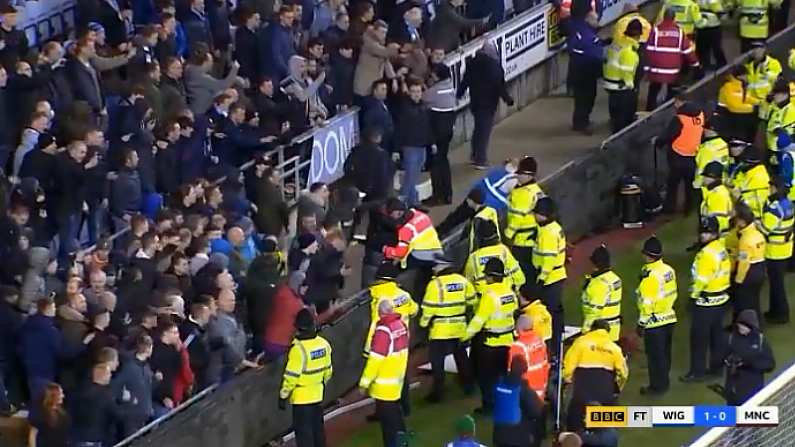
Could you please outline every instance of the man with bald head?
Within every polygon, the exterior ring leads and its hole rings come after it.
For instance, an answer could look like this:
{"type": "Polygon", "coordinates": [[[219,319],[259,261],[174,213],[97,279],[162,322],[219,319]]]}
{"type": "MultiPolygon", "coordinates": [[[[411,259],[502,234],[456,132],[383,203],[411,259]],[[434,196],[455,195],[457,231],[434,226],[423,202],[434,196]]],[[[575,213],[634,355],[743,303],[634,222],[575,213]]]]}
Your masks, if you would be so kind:
{"type": "Polygon", "coordinates": [[[246,238],[245,232],[238,226],[231,226],[227,232],[226,238],[231,246],[231,251],[229,255],[230,260],[229,269],[233,277],[238,278],[244,276],[250,264],[253,260],[246,253],[244,249],[245,248],[246,238]]]}
{"type": "Polygon", "coordinates": [[[234,291],[227,289],[221,289],[216,297],[217,313],[207,326],[207,335],[209,340],[223,340],[223,346],[221,353],[220,370],[215,374],[210,371],[211,376],[220,377],[222,383],[232,378],[236,371],[242,368],[258,367],[257,364],[246,359],[246,344],[247,336],[235,317],[236,299],[234,291]]]}

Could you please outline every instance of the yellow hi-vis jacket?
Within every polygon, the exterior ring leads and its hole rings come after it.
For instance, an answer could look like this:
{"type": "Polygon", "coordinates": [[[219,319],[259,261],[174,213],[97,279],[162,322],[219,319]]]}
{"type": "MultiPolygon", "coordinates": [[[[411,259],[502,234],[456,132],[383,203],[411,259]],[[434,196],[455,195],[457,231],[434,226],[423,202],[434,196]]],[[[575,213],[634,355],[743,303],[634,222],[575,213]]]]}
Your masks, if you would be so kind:
{"type": "Polygon", "coordinates": [[[367,390],[369,396],[376,400],[389,401],[396,401],[400,399],[406,374],[409,353],[408,332],[406,325],[401,322],[397,315],[393,314],[384,316],[377,322],[374,336],[369,349],[371,353],[367,359],[359,383],[359,387],[367,390]]]}
{"type": "Polygon", "coordinates": [[[731,262],[725,247],[724,239],[718,238],[705,245],[696,255],[691,270],[692,278],[691,297],[698,306],[710,307],[725,304],[729,299],[728,291],[731,281],[731,262]]]}
{"type": "Polygon", "coordinates": [[[370,286],[369,290],[371,297],[371,322],[364,349],[364,355],[367,356],[369,352],[369,348],[378,318],[378,309],[379,303],[383,300],[390,300],[396,313],[400,315],[407,328],[409,327],[410,318],[416,315],[419,311],[419,307],[408,292],[402,289],[393,281],[387,281],[370,286]]]}
{"type": "Polygon", "coordinates": [[[650,329],[674,323],[677,319],[674,307],[678,294],[677,290],[676,273],[670,266],[660,259],[643,265],[641,272],[641,280],[636,290],[639,315],[638,320],[638,326],[646,329],[650,329]]]}
{"type": "Polygon", "coordinates": [[[514,313],[518,308],[518,300],[508,280],[502,282],[485,285],[473,319],[469,322],[466,332],[465,340],[470,339],[482,329],[485,335],[484,345],[492,347],[510,346],[514,339],[514,313]]]}
{"type": "Polygon", "coordinates": [[[532,331],[537,334],[545,341],[551,339],[552,335],[552,318],[547,308],[542,301],[537,299],[520,309],[522,314],[528,316],[532,321],[532,331]]]}
{"type": "Polygon", "coordinates": [[[748,272],[753,264],[761,263],[765,261],[765,239],[761,232],[757,229],[755,224],[753,223],[739,230],[738,251],[736,268],[734,282],[741,285],[745,280],[748,272]]]}
{"type": "Polygon", "coordinates": [[[474,286],[468,280],[458,273],[451,273],[433,277],[428,285],[421,305],[422,313],[419,324],[422,328],[430,325],[429,340],[462,339],[466,333],[467,321],[467,308],[473,306],[476,298],[474,286]]]}
{"type": "Polygon", "coordinates": [[[614,373],[617,386],[621,389],[627,382],[629,373],[627,364],[620,347],[611,340],[607,331],[599,329],[587,333],[577,338],[565,354],[563,364],[563,377],[566,383],[571,383],[574,378],[575,371],[580,368],[589,369],[602,369],[614,373]]]}
{"type": "Polygon", "coordinates": [[[710,188],[702,187],[702,201],[700,207],[700,217],[704,218],[712,216],[716,218],[718,222],[721,237],[725,237],[730,227],[730,221],[733,211],[733,203],[729,189],[723,184],[710,188]]]}
{"type": "Polygon", "coordinates": [[[498,258],[503,262],[505,269],[505,273],[516,289],[525,284],[526,280],[525,276],[518,262],[506,245],[499,243],[494,245],[483,247],[470,254],[465,265],[464,275],[470,282],[475,283],[485,278],[483,271],[488,260],[494,258],[498,258]]]}
{"type": "Polygon", "coordinates": [[[291,347],[287,355],[287,360],[280,392],[280,398],[285,399],[289,398],[290,402],[295,405],[312,404],[323,402],[325,384],[329,381],[333,374],[332,361],[332,349],[329,343],[320,335],[310,339],[294,339],[291,347]]]}
{"type": "Polygon", "coordinates": [[[497,211],[493,208],[489,206],[485,206],[477,212],[473,218],[469,236],[469,249],[470,253],[474,251],[478,248],[480,248],[477,243],[477,238],[475,234],[478,219],[493,222],[497,231],[498,237],[501,237],[499,218],[497,211]]]}
{"type": "Polygon", "coordinates": [[[756,220],[761,219],[765,203],[769,195],[769,188],[770,178],[766,166],[759,164],[744,172],[741,183],[737,185],[740,195],[740,200],[750,207],[754,214],[756,220]]]}
{"type": "Polygon", "coordinates": [[[533,247],[536,237],[537,225],[533,211],[535,207],[537,200],[545,196],[539,185],[535,182],[517,186],[508,194],[508,204],[505,233],[505,237],[510,241],[510,245],[520,247],[533,247]]]}
{"type": "Polygon", "coordinates": [[[607,52],[603,68],[603,85],[606,90],[611,91],[633,90],[635,86],[636,73],[639,63],[638,46],[638,42],[631,38],[627,37],[624,39],[615,41],[607,48],[607,52]]]}
{"type": "Polygon", "coordinates": [[[765,258],[772,260],[778,260],[789,259],[793,253],[793,225],[795,222],[792,205],[788,198],[784,199],[774,200],[771,198],[766,204],[759,228],[766,239],[765,258]]]}
{"type": "Polygon", "coordinates": [[[582,332],[589,332],[594,321],[601,319],[606,320],[610,325],[610,337],[614,342],[619,340],[621,325],[621,315],[622,281],[611,269],[587,277],[585,286],[581,296],[583,317],[582,332]]]}
{"type": "Polygon", "coordinates": [[[533,249],[532,258],[532,263],[537,271],[537,281],[544,285],[549,285],[563,280],[567,277],[565,265],[566,257],[566,239],[562,228],[557,222],[551,221],[539,227],[536,244],[533,249]]]}
{"type": "Polygon", "coordinates": [[[683,32],[691,38],[694,33],[696,27],[702,27],[705,22],[702,16],[700,8],[698,4],[692,0],[666,0],[661,8],[657,17],[656,22],[658,24],[662,21],[665,11],[670,9],[675,11],[675,21],[683,32]]]}
{"type": "Polygon", "coordinates": [[[725,12],[724,6],[722,0],[698,0],[698,4],[700,8],[702,20],[696,28],[713,28],[721,26],[721,18],[725,12]]]}
{"type": "Polygon", "coordinates": [[[769,22],[768,7],[777,8],[781,6],[781,0],[739,0],[738,4],[738,8],[740,12],[739,33],[741,38],[752,39],[766,39],[769,35],[769,22]]]}
{"type": "Polygon", "coordinates": [[[735,114],[752,114],[754,111],[754,106],[759,104],[760,99],[748,92],[741,81],[730,74],[726,81],[720,88],[718,99],[718,105],[725,108],[729,112],[735,114]]]}
{"type": "Polygon", "coordinates": [[[782,72],[782,68],[780,62],[771,56],[767,55],[761,63],[757,63],[752,60],[745,65],[747,70],[747,93],[759,102],[764,101],[772,89],[774,82],[782,72]]]}
{"type": "Polygon", "coordinates": [[[795,104],[790,102],[782,107],[772,107],[770,113],[768,120],[766,130],[766,138],[767,148],[772,151],[778,151],[777,143],[778,129],[785,129],[790,136],[795,130],[795,104]]]}
{"type": "Polygon", "coordinates": [[[649,37],[652,27],[649,21],[638,12],[634,11],[621,16],[616,22],[613,29],[613,42],[619,41],[627,38],[626,34],[626,30],[628,26],[632,21],[637,19],[641,23],[642,29],[642,33],[639,39],[640,43],[646,43],[649,37]]]}
{"type": "Polygon", "coordinates": [[[730,157],[728,145],[724,139],[718,136],[704,140],[698,147],[695,158],[696,166],[696,170],[693,185],[694,188],[699,188],[703,186],[703,177],[701,173],[706,165],[713,161],[716,161],[722,164],[724,168],[724,175],[722,180],[726,181],[728,167],[730,162],[730,157]]]}

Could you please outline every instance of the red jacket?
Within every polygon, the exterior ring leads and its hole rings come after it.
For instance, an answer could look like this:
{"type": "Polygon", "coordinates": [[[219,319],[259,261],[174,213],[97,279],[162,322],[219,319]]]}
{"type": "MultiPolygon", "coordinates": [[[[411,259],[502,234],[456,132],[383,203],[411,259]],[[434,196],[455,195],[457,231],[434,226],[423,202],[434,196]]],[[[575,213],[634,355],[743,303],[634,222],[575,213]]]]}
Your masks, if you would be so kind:
{"type": "Polygon", "coordinates": [[[395,312],[382,316],[378,322],[376,327],[385,327],[387,331],[376,330],[371,343],[370,352],[379,354],[385,357],[395,352],[399,352],[408,349],[409,338],[407,329],[399,314],[395,312]]]}
{"type": "Polygon", "coordinates": [[[660,24],[654,27],[651,32],[645,48],[645,64],[644,69],[649,82],[668,84],[675,83],[678,79],[681,67],[685,64],[695,67],[699,65],[695,51],[695,47],[673,20],[663,20],[660,24]]]}
{"type": "Polygon", "coordinates": [[[295,330],[295,318],[299,311],[304,308],[304,304],[301,298],[286,284],[281,284],[277,289],[274,295],[270,312],[266,318],[266,323],[263,332],[264,341],[274,344],[285,346],[289,346],[294,336],[295,330]]]}
{"type": "Polygon", "coordinates": [[[174,381],[173,400],[175,406],[179,405],[184,400],[193,384],[194,384],[194,376],[190,365],[189,354],[184,345],[180,349],[181,365],[181,369],[174,381]]]}

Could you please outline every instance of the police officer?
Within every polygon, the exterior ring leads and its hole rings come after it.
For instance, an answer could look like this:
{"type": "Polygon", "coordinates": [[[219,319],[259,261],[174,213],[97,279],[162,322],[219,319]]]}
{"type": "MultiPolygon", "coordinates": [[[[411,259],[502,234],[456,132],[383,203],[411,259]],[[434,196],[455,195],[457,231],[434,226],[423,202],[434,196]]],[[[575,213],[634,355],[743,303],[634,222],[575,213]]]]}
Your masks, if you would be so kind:
{"type": "Polygon", "coordinates": [[[748,62],[744,64],[747,74],[747,94],[758,102],[763,102],[771,91],[776,80],[782,72],[782,67],[780,62],[775,58],[767,53],[765,45],[763,41],[758,41],[750,44],[751,56],[748,62]]]}
{"type": "Polygon", "coordinates": [[[769,188],[770,178],[767,169],[762,163],[760,152],[756,147],[748,145],[744,147],[741,151],[738,157],[740,164],[738,168],[739,173],[733,185],[732,195],[735,199],[744,203],[750,207],[756,220],[761,219],[763,210],[769,194],[769,188]]]}
{"type": "Polygon", "coordinates": [[[470,253],[480,247],[477,243],[476,232],[478,225],[483,221],[487,221],[493,223],[497,230],[498,237],[499,235],[499,216],[497,211],[492,207],[485,204],[485,194],[483,190],[479,189],[473,189],[468,194],[465,200],[439,224],[436,228],[440,238],[444,238],[460,225],[466,222],[469,222],[468,229],[462,233],[469,236],[469,251],[470,253]]]}
{"type": "Polygon", "coordinates": [[[698,0],[698,4],[700,8],[701,19],[696,25],[696,49],[699,61],[704,69],[719,68],[726,64],[727,60],[722,47],[722,32],[721,19],[725,15],[725,11],[722,0],[698,0]],[[714,57],[715,62],[714,66],[711,62],[714,57]]]}
{"type": "Polygon", "coordinates": [[[731,262],[725,247],[724,239],[720,238],[719,225],[716,218],[710,217],[703,220],[699,231],[702,247],[696,256],[692,266],[692,276],[691,295],[693,312],[690,335],[690,371],[679,379],[683,382],[703,381],[710,374],[720,374],[721,356],[725,342],[723,335],[723,319],[729,297],[729,289],[731,282],[731,262]],[[707,371],[707,352],[710,348],[709,369],[707,371]]]}
{"type": "Polygon", "coordinates": [[[520,303],[519,305],[521,314],[527,316],[532,323],[532,330],[541,337],[548,346],[548,352],[551,350],[549,344],[552,337],[552,317],[548,310],[540,298],[540,288],[533,284],[527,284],[521,288],[519,297],[520,303]]]}
{"type": "Polygon", "coordinates": [[[591,331],[577,338],[566,353],[563,362],[563,378],[567,384],[573,384],[573,390],[567,413],[567,431],[580,432],[583,428],[585,406],[588,402],[597,401],[604,405],[612,405],[616,400],[616,396],[627,382],[629,371],[621,348],[610,339],[608,323],[599,319],[593,323],[591,331]]]}
{"type": "Polygon", "coordinates": [[[771,347],[763,335],[759,326],[758,318],[753,310],[747,309],[739,314],[732,331],[727,340],[728,348],[724,362],[726,366],[726,377],[724,391],[727,405],[739,406],[764,387],[764,374],[772,372],[775,367],[775,361],[771,347]]]}
{"type": "Polygon", "coordinates": [[[764,314],[766,321],[773,324],[784,324],[789,322],[789,308],[784,278],[789,260],[792,256],[793,250],[793,227],[795,211],[792,202],[788,197],[788,187],[781,178],[775,177],[771,182],[771,192],[765,205],[759,228],[766,238],[765,257],[769,282],[770,304],[769,311],[764,314]]]}
{"type": "Polygon", "coordinates": [[[735,316],[745,309],[752,309],[759,314],[759,296],[764,281],[765,271],[765,259],[766,245],[765,238],[754,223],[754,216],[750,209],[744,204],[739,204],[736,209],[735,224],[738,230],[738,248],[732,288],[733,303],[735,316]]]}
{"type": "Polygon", "coordinates": [[[605,245],[601,245],[592,252],[590,259],[594,269],[591,274],[586,276],[586,280],[582,295],[582,307],[583,317],[582,332],[585,333],[591,330],[592,323],[597,320],[605,320],[610,326],[609,332],[611,340],[618,341],[621,327],[621,312],[622,282],[616,273],[611,270],[610,255],[605,245]]]}
{"type": "Polygon", "coordinates": [[[564,322],[564,311],[561,297],[564,281],[567,277],[565,265],[566,257],[566,239],[562,228],[556,220],[557,216],[557,208],[552,199],[545,197],[538,201],[534,210],[535,218],[539,226],[536,242],[533,251],[532,261],[537,272],[536,283],[542,287],[542,300],[552,316],[553,322],[552,352],[551,357],[556,365],[559,358],[564,322]]]}
{"type": "Polygon", "coordinates": [[[659,12],[656,22],[660,24],[667,10],[671,10],[675,12],[675,21],[688,38],[693,40],[696,27],[703,27],[704,21],[699,4],[692,0],[666,0],[659,12]]]}
{"type": "Polygon", "coordinates": [[[422,313],[419,324],[423,328],[429,327],[429,343],[428,348],[433,377],[432,391],[426,400],[430,402],[439,402],[443,397],[445,373],[444,366],[445,357],[449,354],[453,354],[458,370],[466,391],[470,390],[471,373],[469,369],[469,359],[461,340],[466,333],[467,321],[467,310],[475,304],[476,296],[474,287],[469,281],[457,272],[449,262],[440,261],[435,268],[435,274],[428,285],[421,305],[422,313]]]}
{"type": "Polygon", "coordinates": [[[478,381],[481,389],[482,408],[478,412],[489,412],[493,409],[494,401],[493,390],[496,379],[505,373],[509,347],[514,339],[514,313],[518,308],[518,300],[509,281],[505,280],[506,273],[503,262],[497,258],[487,260],[484,271],[485,277],[485,284],[480,295],[480,299],[473,318],[468,324],[464,341],[469,340],[483,330],[482,346],[478,349],[477,368],[478,381]]]}
{"type": "Polygon", "coordinates": [[[702,177],[702,173],[708,164],[712,162],[718,162],[723,168],[722,180],[726,179],[726,171],[729,166],[730,160],[728,144],[711,126],[711,120],[705,124],[702,140],[697,149],[695,161],[696,161],[696,172],[693,184],[693,187],[700,191],[700,189],[703,185],[702,177]]]}
{"type": "MultiPolygon", "coordinates": [[[[772,92],[772,100],[769,105],[768,118],[766,129],[766,142],[768,150],[777,152],[778,148],[777,142],[778,134],[782,130],[791,135],[795,129],[795,105],[792,100],[790,92],[790,87],[784,80],[776,83],[772,92]]],[[[777,159],[771,159],[771,164],[776,164],[777,159]]]]}
{"type": "Polygon", "coordinates": [[[769,15],[768,11],[769,7],[778,8],[781,4],[781,0],[739,0],[738,6],[740,17],[739,28],[739,32],[741,43],[741,52],[745,53],[750,50],[755,42],[763,42],[769,37],[769,15]]]}
{"type": "Polygon", "coordinates": [[[624,37],[613,41],[607,49],[606,59],[603,68],[603,85],[609,96],[609,112],[611,123],[611,132],[616,133],[633,122],[637,108],[637,94],[636,83],[639,60],[638,48],[640,44],[639,40],[643,30],[640,20],[634,20],[627,25],[624,37]]]}
{"type": "Polygon", "coordinates": [[[373,337],[369,344],[369,354],[359,382],[360,391],[375,400],[376,416],[381,426],[384,447],[398,447],[398,434],[406,431],[403,411],[400,402],[402,394],[407,392],[404,386],[409,352],[409,342],[408,329],[399,314],[395,312],[390,301],[382,299],[377,306],[378,316],[373,337]]]}
{"type": "Polygon", "coordinates": [[[318,335],[313,316],[308,309],[302,309],[295,318],[296,335],[288,354],[279,397],[279,409],[285,409],[287,400],[293,405],[293,424],[296,447],[322,447],[326,445],[322,404],[325,386],[332,376],[332,348],[324,338],[318,335]]]}
{"type": "Polygon", "coordinates": [[[640,282],[636,290],[638,311],[637,333],[643,337],[649,375],[649,385],[640,389],[641,394],[664,394],[670,386],[669,375],[671,364],[671,353],[673,329],[677,319],[674,307],[677,299],[677,284],[675,270],[663,261],[663,246],[657,237],[653,236],[644,242],[642,250],[644,264],[641,269],[640,282]]]}
{"type": "Polygon", "coordinates": [[[482,247],[469,255],[465,265],[464,274],[467,279],[474,284],[476,289],[481,288],[481,282],[485,276],[484,269],[488,260],[496,257],[502,261],[506,270],[506,275],[510,276],[510,281],[515,290],[518,290],[521,286],[525,284],[525,276],[518,262],[508,248],[501,243],[497,232],[497,228],[492,222],[484,221],[478,225],[477,245],[482,247]]]}
{"type": "Polygon", "coordinates": [[[731,194],[728,188],[724,185],[722,180],[725,175],[724,165],[716,161],[707,164],[701,173],[702,177],[702,189],[701,187],[702,200],[699,214],[701,219],[711,217],[715,217],[718,221],[721,237],[725,237],[730,228],[730,220],[733,209],[733,204],[731,194]]]}
{"type": "Polygon", "coordinates": [[[533,211],[538,200],[545,195],[536,181],[537,165],[536,160],[532,157],[526,156],[519,162],[517,170],[517,185],[508,196],[508,209],[506,219],[505,237],[514,256],[519,262],[527,282],[534,283],[536,275],[531,261],[532,251],[535,241],[538,228],[533,211]]]}
{"type": "Polygon", "coordinates": [[[721,116],[723,127],[722,132],[729,139],[735,138],[746,141],[751,141],[756,133],[758,125],[758,113],[757,106],[761,101],[750,94],[748,88],[748,69],[743,65],[739,65],[732,68],[724,83],[719,90],[718,103],[718,112],[721,116]]]}

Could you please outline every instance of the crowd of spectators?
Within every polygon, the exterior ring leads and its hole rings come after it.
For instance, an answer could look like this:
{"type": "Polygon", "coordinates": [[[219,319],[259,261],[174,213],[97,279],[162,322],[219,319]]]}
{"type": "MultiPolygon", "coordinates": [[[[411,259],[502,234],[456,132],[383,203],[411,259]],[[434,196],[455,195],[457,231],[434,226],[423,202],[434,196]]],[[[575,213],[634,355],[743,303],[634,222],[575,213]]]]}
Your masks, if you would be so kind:
{"type": "Polygon", "coordinates": [[[18,12],[9,4],[0,4],[0,257],[0,414],[28,408],[33,446],[111,445],[208,387],[231,379],[235,373],[281,356],[291,344],[293,315],[308,305],[321,316],[329,314],[351,269],[343,259],[358,192],[330,191],[326,183],[311,184],[298,201],[298,235],[289,238],[289,209],[280,187],[280,173],[266,153],[338,113],[359,105],[364,139],[346,168],[350,178],[372,200],[390,195],[393,160],[389,153],[405,146],[431,146],[428,135],[410,136],[405,133],[424,115],[423,89],[440,80],[450,82],[441,60],[469,34],[483,32],[503,20],[502,4],[472,0],[470,18],[463,14],[463,0],[442,0],[438,3],[328,0],[285,3],[269,0],[238,1],[236,7],[223,0],[77,0],[75,36],[66,41],[49,41],[34,49],[16,23],[18,12]],[[250,160],[250,169],[237,169],[250,160]]]}

